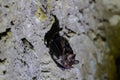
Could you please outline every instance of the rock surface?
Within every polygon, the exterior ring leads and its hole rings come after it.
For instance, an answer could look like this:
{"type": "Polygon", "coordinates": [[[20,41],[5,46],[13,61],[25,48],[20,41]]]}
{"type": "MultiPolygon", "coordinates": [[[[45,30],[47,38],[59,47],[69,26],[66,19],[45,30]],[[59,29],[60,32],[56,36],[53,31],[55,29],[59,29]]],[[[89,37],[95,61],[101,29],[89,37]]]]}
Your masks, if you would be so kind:
{"type": "MultiPolygon", "coordinates": [[[[105,1],[99,0],[5,0],[1,0],[0,3],[0,80],[108,80],[108,76],[106,71],[102,71],[101,65],[105,64],[104,60],[104,56],[109,50],[104,32],[104,29],[103,24],[107,21],[103,18],[103,14],[102,11],[104,10],[102,6],[100,5],[106,5],[106,9],[109,9],[109,4],[112,3],[112,0],[103,0],[105,1]],[[61,35],[67,38],[74,52],[77,56],[75,57],[81,62],[73,67],[75,68],[65,70],[63,71],[56,66],[56,65],[50,57],[48,48],[45,46],[44,41],[44,36],[46,32],[50,29],[52,24],[54,21],[53,15],[52,17],[51,13],[52,14],[56,15],[59,20],[60,25],[63,29],[63,31],[61,31],[61,35]]],[[[114,0],[116,1],[115,5],[117,5],[117,9],[115,11],[119,11],[120,7],[118,3],[116,2],[120,0],[114,0]]],[[[115,10],[110,5],[110,9],[111,9],[111,7],[113,12],[115,10]]],[[[112,21],[112,18],[109,20],[112,21]]]]}

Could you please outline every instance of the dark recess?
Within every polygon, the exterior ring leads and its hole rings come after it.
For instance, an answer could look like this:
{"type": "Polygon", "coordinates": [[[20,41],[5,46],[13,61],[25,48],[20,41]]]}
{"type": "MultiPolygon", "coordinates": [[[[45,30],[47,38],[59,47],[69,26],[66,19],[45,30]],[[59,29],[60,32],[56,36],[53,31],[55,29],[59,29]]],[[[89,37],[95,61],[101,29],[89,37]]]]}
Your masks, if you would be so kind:
{"type": "Polygon", "coordinates": [[[118,57],[115,59],[116,71],[117,79],[115,80],[120,80],[120,57],[118,57]]]}
{"type": "Polygon", "coordinates": [[[23,38],[21,39],[23,43],[25,46],[31,48],[29,49],[34,49],[34,46],[25,38],[23,38]]]}
{"type": "Polygon", "coordinates": [[[8,59],[6,58],[2,59],[0,59],[0,63],[3,63],[8,59]]]}
{"type": "Polygon", "coordinates": [[[0,39],[5,36],[7,36],[7,33],[10,32],[11,28],[10,28],[6,29],[6,31],[1,33],[0,34],[0,39]]]}
{"type": "Polygon", "coordinates": [[[9,23],[12,25],[14,25],[14,22],[12,21],[9,23]]]}
{"type": "Polygon", "coordinates": [[[6,70],[4,70],[3,72],[4,76],[6,74],[6,70]]]}
{"type": "Polygon", "coordinates": [[[37,80],[37,77],[36,76],[31,79],[33,80],[37,80]]]}
{"type": "Polygon", "coordinates": [[[9,8],[9,6],[7,5],[3,6],[6,8],[9,8]]]}

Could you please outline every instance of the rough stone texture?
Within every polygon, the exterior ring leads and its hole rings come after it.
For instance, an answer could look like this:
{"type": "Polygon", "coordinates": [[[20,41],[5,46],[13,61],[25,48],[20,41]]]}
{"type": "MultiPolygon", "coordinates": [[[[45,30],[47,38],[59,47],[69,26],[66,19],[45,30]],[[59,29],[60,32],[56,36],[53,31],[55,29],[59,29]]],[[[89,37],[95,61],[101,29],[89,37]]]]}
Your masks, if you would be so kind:
{"type": "Polygon", "coordinates": [[[119,13],[120,11],[120,1],[118,0],[102,0],[103,2],[103,4],[107,10],[112,11],[110,12],[115,12],[119,13]]]}
{"type": "MultiPolygon", "coordinates": [[[[103,8],[99,5],[105,4],[107,9],[109,5],[109,4],[107,0],[103,2],[101,0],[95,1],[97,0],[1,0],[0,3],[0,80],[108,80],[108,75],[102,69],[101,65],[104,64],[104,56],[109,50],[108,46],[107,48],[106,40],[103,27],[103,23],[107,21],[101,16],[103,16],[102,12],[103,8]],[[44,44],[44,37],[45,33],[49,30],[54,20],[51,14],[55,14],[59,20],[60,24],[60,27],[62,27],[64,31],[61,31],[61,35],[67,38],[71,45],[75,54],[77,55],[76,60],[77,58],[80,62],[79,64],[74,66],[74,68],[63,71],[56,66],[56,65],[51,58],[48,52],[49,51],[44,44]],[[74,31],[72,32],[68,31],[70,30],[74,31]]],[[[119,7],[118,9],[114,11],[116,11],[120,9],[119,7]]]]}
{"type": "Polygon", "coordinates": [[[104,17],[105,15],[108,20],[108,22],[106,25],[105,23],[106,31],[105,30],[107,38],[108,41],[107,41],[109,45],[110,49],[110,55],[106,57],[107,61],[113,62],[112,63],[112,65],[110,64],[108,65],[112,67],[111,68],[109,67],[108,66],[108,70],[107,70],[110,75],[115,76],[116,76],[116,79],[110,79],[113,80],[118,80],[120,79],[119,75],[120,77],[120,73],[118,65],[117,65],[120,58],[120,52],[119,54],[120,44],[119,46],[120,42],[120,36],[119,38],[120,27],[120,1],[118,0],[113,0],[115,1],[109,0],[110,1],[106,0],[103,0],[102,2],[104,6],[105,12],[104,17]],[[116,72],[115,71],[118,73],[114,74],[110,74],[111,72],[114,73],[116,72]],[[117,66],[115,67],[116,66],[111,66],[114,64],[117,66]]]}

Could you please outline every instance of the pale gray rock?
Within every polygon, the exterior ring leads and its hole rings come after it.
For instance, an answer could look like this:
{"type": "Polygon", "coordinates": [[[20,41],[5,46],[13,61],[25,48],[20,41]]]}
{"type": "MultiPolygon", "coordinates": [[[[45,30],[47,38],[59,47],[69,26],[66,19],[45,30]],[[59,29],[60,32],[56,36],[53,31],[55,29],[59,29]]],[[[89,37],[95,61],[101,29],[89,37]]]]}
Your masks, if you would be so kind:
{"type": "Polygon", "coordinates": [[[101,18],[102,15],[99,15],[100,9],[97,5],[100,1],[92,0],[40,0],[4,0],[0,1],[0,62],[0,80],[101,80],[101,76],[104,76],[104,74],[97,72],[99,64],[103,65],[104,56],[107,51],[108,45],[107,47],[106,40],[102,39],[105,38],[103,31],[99,29],[102,25],[101,18]],[[65,70],[64,71],[57,67],[53,60],[51,58],[49,54],[49,49],[45,46],[44,41],[44,36],[46,32],[50,29],[53,22],[54,22],[54,17],[50,14],[52,14],[56,15],[59,21],[60,25],[63,29],[60,33],[63,36],[67,38],[73,50],[76,55],[76,59],[80,61],[79,64],[75,65],[74,64],[74,68],[65,70]],[[74,31],[70,33],[69,30],[70,30],[74,31]],[[100,76],[96,75],[100,73],[100,76]]]}

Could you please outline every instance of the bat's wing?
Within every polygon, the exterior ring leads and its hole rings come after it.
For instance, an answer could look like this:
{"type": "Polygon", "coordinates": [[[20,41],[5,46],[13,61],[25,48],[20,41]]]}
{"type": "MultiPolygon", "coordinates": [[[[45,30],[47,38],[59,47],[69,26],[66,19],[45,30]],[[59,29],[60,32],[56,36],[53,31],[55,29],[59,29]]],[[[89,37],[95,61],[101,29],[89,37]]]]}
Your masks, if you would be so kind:
{"type": "Polygon", "coordinates": [[[51,57],[58,67],[62,69],[63,70],[67,69],[66,68],[63,64],[60,57],[60,59],[58,59],[55,55],[51,55],[51,57]]]}

